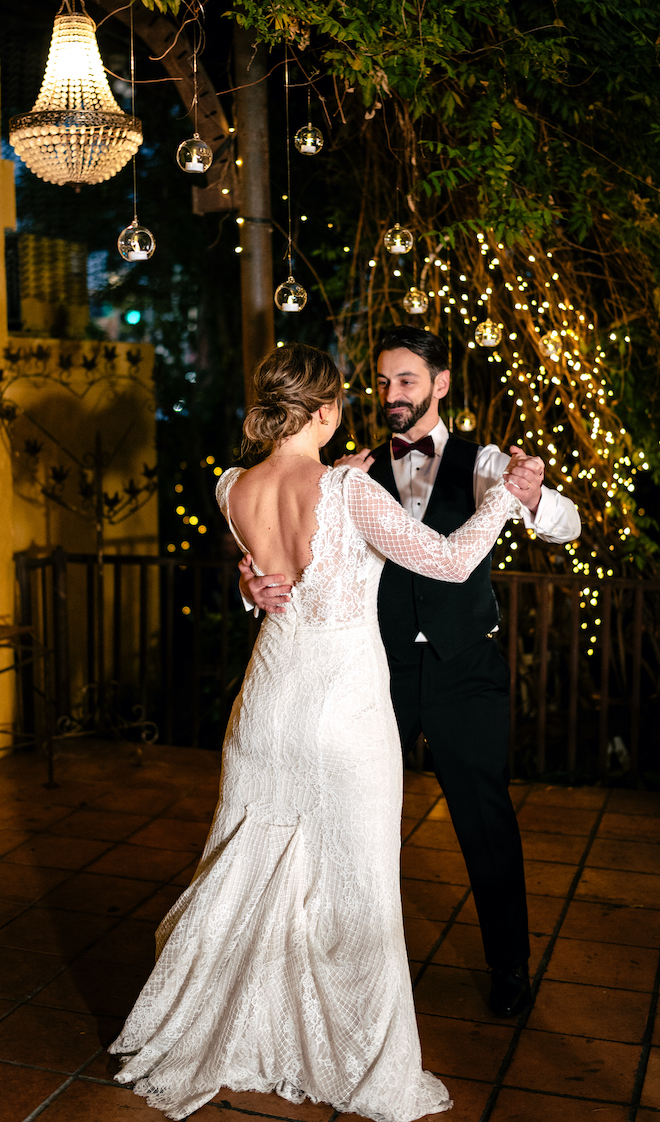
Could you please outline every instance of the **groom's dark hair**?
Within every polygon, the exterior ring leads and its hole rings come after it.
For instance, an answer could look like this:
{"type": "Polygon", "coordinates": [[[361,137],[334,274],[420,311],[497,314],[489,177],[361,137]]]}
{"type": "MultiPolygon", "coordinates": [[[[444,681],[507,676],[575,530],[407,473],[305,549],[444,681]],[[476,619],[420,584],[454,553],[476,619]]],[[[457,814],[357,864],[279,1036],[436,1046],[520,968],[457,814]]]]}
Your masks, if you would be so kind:
{"type": "Polygon", "coordinates": [[[447,346],[437,335],[419,328],[410,326],[397,326],[385,332],[376,347],[374,357],[375,364],[381,352],[403,348],[407,349],[422,358],[427,363],[432,381],[440,371],[448,369],[449,364],[447,346]]]}

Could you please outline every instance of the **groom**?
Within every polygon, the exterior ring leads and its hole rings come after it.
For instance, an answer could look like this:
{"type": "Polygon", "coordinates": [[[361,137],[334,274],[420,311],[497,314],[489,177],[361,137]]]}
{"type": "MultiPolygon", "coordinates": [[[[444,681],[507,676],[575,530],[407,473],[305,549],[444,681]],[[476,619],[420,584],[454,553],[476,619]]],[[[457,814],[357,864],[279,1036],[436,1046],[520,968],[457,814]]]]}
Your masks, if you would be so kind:
{"type": "MultiPolygon", "coordinates": [[[[486,960],[493,971],[489,1008],[501,1017],[518,1014],[530,1001],[528,970],[529,947],[522,850],[517,823],[508,792],[509,670],[494,641],[499,615],[490,580],[490,556],[460,585],[424,578],[386,561],[379,588],[379,621],[390,667],[392,697],[404,752],[411,750],[421,732],[426,739],[468,869],[479,919],[486,960]]],[[[491,484],[506,470],[510,458],[492,445],[482,447],[449,434],[438,413],[439,403],[450,388],[446,347],[436,335],[405,325],[388,332],[377,349],[378,393],[393,440],[337,462],[367,469],[409,512],[445,535],[469,519],[491,484]]],[[[542,486],[543,461],[518,454],[510,464],[510,480],[516,483],[525,511],[524,523],[545,540],[559,543],[577,538],[581,522],[572,501],[542,486]]],[[[275,611],[289,588],[268,586],[269,577],[256,578],[243,566],[243,581],[254,604],[275,611]]]]}

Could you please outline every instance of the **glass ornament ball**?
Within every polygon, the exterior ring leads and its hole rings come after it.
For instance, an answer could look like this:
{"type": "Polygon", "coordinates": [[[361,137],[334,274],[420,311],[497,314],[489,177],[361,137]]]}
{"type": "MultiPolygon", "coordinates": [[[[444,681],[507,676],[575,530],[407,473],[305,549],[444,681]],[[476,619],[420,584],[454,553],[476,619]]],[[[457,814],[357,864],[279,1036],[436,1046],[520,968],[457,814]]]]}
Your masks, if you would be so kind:
{"type": "Polygon", "coordinates": [[[307,293],[303,286],[294,280],[294,276],[289,276],[286,281],[279,285],[274,295],[274,301],[279,310],[286,312],[299,312],[304,308],[307,301],[307,293]]]}
{"type": "Polygon", "coordinates": [[[138,224],[135,218],[132,223],[119,234],[117,245],[120,255],[127,261],[134,262],[150,259],[156,249],[156,243],[154,236],[148,229],[138,224]]]}
{"type": "Polygon", "coordinates": [[[393,255],[404,254],[408,253],[413,247],[414,239],[412,234],[408,229],[404,228],[403,229],[398,222],[392,228],[388,230],[384,236],[384,245],[386,250],[393,255]]]}
{"type": "Polygon", "coordinates": [[[314,126],[310,122],[296,131],[294,138],[294,144],[298,152],[304,155],[308,155],[312,156],[318,154],[324,146],[324,139],[322,133],[314,126]]]}
{"type": "Polygon", "coordinates": [[[475,330],[475,340],[478,345],[484,347],[495,347],[500,343],[502,336],[502,329],[489,318],[478,324],[475,330]]]}
{"type": "Polygon", "coordinates": [[[555,330],[548,332],[539,339],[539,349],[543,357],[550,358],[559,354],[561,350],[561,338],[555,330]]]}
{"type": "Polygon", "coordinates": [[[422,314],[427,311],[429,302],[428,297],[423,291],[413,286],[403,298],[403,308],[410,314],[422,314]]]}
{"type": "Polygon", "coordinates": [[[176,159],[179,166],[185,173],[202,173],[208,170],[213,161],[213,153],[209,145],[202,140],[197,132],[192,137],[182,142],[177,149],[176,159]]]}
{"type": "Polygon", "coordinates": [[[458,430],[465,433],[473,432],[476,427],[476,417],[473,412],[468,409],[464,409],[457,414],[455,420],[455,425],[458,430]]]}

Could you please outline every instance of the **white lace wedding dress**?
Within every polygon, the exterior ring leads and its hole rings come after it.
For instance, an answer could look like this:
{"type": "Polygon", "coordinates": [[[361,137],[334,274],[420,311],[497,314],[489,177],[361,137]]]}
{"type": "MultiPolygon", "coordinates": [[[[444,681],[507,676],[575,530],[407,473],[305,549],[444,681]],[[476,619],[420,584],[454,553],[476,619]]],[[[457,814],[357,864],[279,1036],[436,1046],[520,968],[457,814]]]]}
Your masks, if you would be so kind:
{"type": "MultiPolygon", "coordinates": [[[[183,1119],[225,1088],[277,1093],[296,1104],[306,1097],[383,1122],[407,1122],[452,1106],[443,1082],[423,1070],[403,933],[399,877],[402,756],[389,690],[389,675],[376,615],[377,586],[385,557],[424,575],[460,583],[490,550],[505,520],[520,507],[500,483],[489,490],[477,514],[447,539],[411,518],[388,493],[359,469],[337,468],[322,475],[310,560],[283,614],[266,616],[229,722],[224,748],[220,800],[195,879],[157,929],[157,963],[111,1052],[122,1054],[124,1065],[117,1077],[172,1119],[183,1119]]],[[[242,469],[229,469],[218,482],[217,499],[227,518],[230,489],[242,469]]]]}

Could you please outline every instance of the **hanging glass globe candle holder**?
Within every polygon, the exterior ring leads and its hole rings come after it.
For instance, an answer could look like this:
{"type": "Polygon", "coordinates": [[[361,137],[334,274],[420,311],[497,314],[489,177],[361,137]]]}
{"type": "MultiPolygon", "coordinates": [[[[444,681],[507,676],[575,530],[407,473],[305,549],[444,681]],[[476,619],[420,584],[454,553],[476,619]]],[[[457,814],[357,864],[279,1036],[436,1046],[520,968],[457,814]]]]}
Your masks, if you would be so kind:
{"type": "Polygon", "coordinates": [[[294,136],[294,145],[299,153],[312,156],[318,154],[324,146],[324,139],[321,131],[309,123],[297,130],[294,136]]]}
{"type": "Polygon", "coordinates": [[[429,302],[428,297],[425,292],[414,286],[409,289],[403,299],[403,308],[410,314],[422,314],[427,311],[429,302]]]}
{"type": "Polygon", "coordinates": [[[126,260],[132,262],[150,259],[156,248],[155,238],[149,230],[138,223],[137,218],[134,218],[131,224],[120,233],[117,244],[120,255],[126,260]]]}
{"type": "Polygon", "coordinates": [[[202,173],[208,170],[213,161],[213,153],[209,145],[204,142],[196,131],[192,137],[182,142],[177,149],[176,158],[180,168],[187,173],[202,173]]]}
{"type": "Polygon", "coordinates": [[[299,312],[304,308],[307,301],[307,293],[303,286],[294,280],[293,275],[289,275],[286,281],[279,285],[274,295],[274,301],[279,310],[286,312],[299,312]]]}
{"type": "MultiPolygon", "coordinates": [[[[307,92],[307,109],[308,123],[297,131],[294,136],[294,144],[298,152],[304,155],[313,156],[319,153],[323,147],[324,141],[322,133],[311,123],[311,87],[308,83],[307,92]]],[[[288,68],[285,76],[287,91],[287,152],[288,150],[288,68]]]]}
{"type": "Polygon", "coordinates": [[[473,432],[476,427],[476,417],[473,412],[468,409],[462,409],[456,416],[455,421],[455,425],[458,430],[465,433],[473,432]]]}
{"type": "Polygon", "coordinates": [[[552,358],[559,355],[561,351],[561,338],[556,330],[553,330],[548,332],[539,339],[539,349],[543,357],[552,358]]]}
{"type": "Polygon", "coordinates": [[[502,329],[489,318],[478,324],[475,330],[475,341],[479,346],[491,348],[496,346],[500,343],[502,336],[502,329]]]}
{"type": "Polygon", "coordinates": [[[393,255],[406,254],[412,249],[414,241],[413,235],[408,229],[404,228],[403,229],[398,222],[392,228],[388,230],[384,236],[383,243],[387,251],[393,255]]]}

